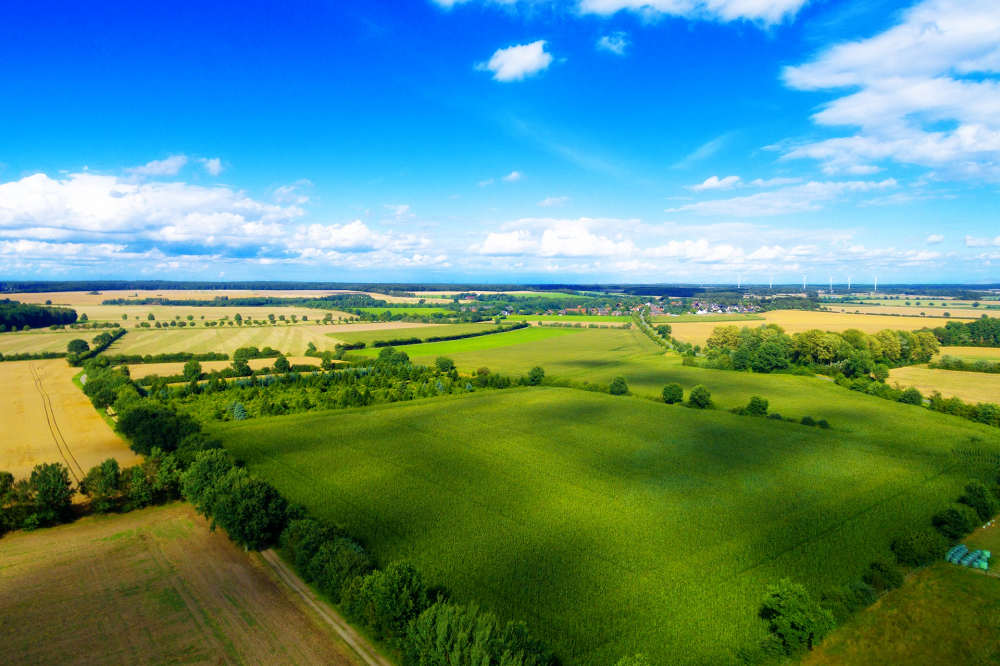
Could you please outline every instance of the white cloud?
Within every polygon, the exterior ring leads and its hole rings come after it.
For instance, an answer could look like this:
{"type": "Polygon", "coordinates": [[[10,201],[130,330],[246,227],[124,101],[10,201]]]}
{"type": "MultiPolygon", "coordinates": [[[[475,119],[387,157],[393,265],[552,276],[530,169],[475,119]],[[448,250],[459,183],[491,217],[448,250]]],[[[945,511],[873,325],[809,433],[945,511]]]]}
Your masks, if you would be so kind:
{"type": "Polygon", "coordinates": [[[688,211],[703,215],[720,215],[742,217],[753,217],[806,212],[819,210],[822,202],[829,202],[851,193],[885,189],[894,187],[898,184],[893,178],[881,181],[811,182],[747,196],[713,200],[683,205],[665,212],[675,212],[688,211]]]}
{"type": "Polygon", "coordinates": [[[495,179],[491,178],[478,183],[479,186],[482,187],[488,186],[493,184],[495,179]]]}
{"type": "Polygon", "coordinates": [[[310,202],[310,197],[305,192],[312,188],[313,185],[311,181],[303,179],[295,182],[289,185],[284,185],[279,187],[274,191],[273,198],[276,203],[283,204],[295,204],[300,205],[310,202]]]}
{"type": "Polygon", "coordinates": [[[672,240],[667,244],[647,250],[645,254],[650,257],[675,258],[701,262],[729,262],[742,260],[744,252],[740,248],[727,244],[711,244],[705,238],[694,241],[689,240],[683,241],[672,240]]]}
{"type": "Polygon", "coordinates": [[[410,206],[405,204],[388,204],[384,207],[389,210],[394,218],[398,221],[414,218],[415,216],[410,210],[410,206]]]}
{"type": "Polygon", "coordinates": [[[701,184],[690,186],[687,188],[693,191],[718,190],[730,189],[740,183],[741,177],[733,175],[719,179],[716,175],[707,179],[701,184]]]}
{"type": "Polygon", "coordinates": [[[929,234],[926,239],[926,244],[938,244],[942,242],[946,238],[942,235],[936,234],[929,234]]]}
{"type": "Polygon", "coordinates": [[[979,237],[975,237],[967,235],[965,238],[965,246],[977,248],[992,246],[1000,246],[1000,236],[993,239],[979,237]]]}
{"type": "Polygon", "coordinates": [[[561,206],[568,202],[571,198],[564,196],[560,197],[549,197],[539,202],[538,205],[542,207],[556,207],[561,206]]]}
{"type": "Polygon", "coordinates": [[[495,232],[489,233],[483,243],[471,246],[469,251],[483,255],[506,256],[523,255],[545,257],[595,257],[625,255],[631,254],[635,249],[634,243],[628,239],[617,241],[604,235],[595,234],[589,228],[595,225],[595,220],[584,218],[577,220],[524,220],[512,224],[527,227],[538,226],[540,222],[546,226],[538,239],[529,228],[521,228],[506,232],[495,232]]]}
{"type": "Polygon", "coordinates": [[[794,184],[801,182],[800,178],[777,177],[767,180],[765,180],[758,178],[750,182],[751,186],[764,188],[771,187],[776,187],[794,184]]]}
{"type": "Polygon", "coordinates": [[[176,155],[163,160],[155,160],[150,162],[143,166],[130,168],[125,171],[136,175],[155,176],[171,176],[175,175],[187,164],[188,160],[187,156],[183,155],[176,155]]]}
{"type": "Polygon", "coordinates": [[[941,176],[1000,180],[1000,86],[994,78],[1000,71],[1000,4],[994,0],[924,0],[905,11],[897,25],[871,38],[833,46],[803,65],[786,68],[783,75],[787,85],[800,90],[847,90],[851,92],[829,103],[812,118],[820,125],[860,128],[852,135],[803,144],[788,151],[785,157],[818,159],[827,173],[871,173],[878,169],[877,163],[888,160],[931,167],[941,176]]]}
{"type": "Polygon", "coordinates": [[[545,50],[546,40],[540,40],[529,44],[517,45],[497,50],[487,62],[477,63],[476,69],[494,72],[493,80],[503,82],[520,81],[527,77],[547,69],[554,57],[545,50]]]}
{"type": "Polygon", "coordinates": [[[578,0],[580,12],[607,15],[623,10],[633,11],[649,18],[655,18],[659,15],[670,15],[696,19],[725,21],[746,20],[758,22],[766,25],[778,23],[794,15],[809,0],[578,0]]]}
{"type": "Polygon", "coordinates": [[[626,50],[630,44],[627,33],[619,31],[611,34],[602,36],[596,41],[596,49],[609,52],[620,56],[624,56],[626,50]]]}
{"type": "Polygon", "coordinates": [[[515,183],[520,181],[523,177],[523,173],[518,171],[513,171],[507,175],[502,178],[503,181],[509,183],[515,183]]]}
{"type": "Polygon", "coordinates": [[[201,158],[199,161],[201,162],[206,172],[213,176],[217,176],[221,173],[223,169],[220,158],[210,158],[212,159],[201,158]]]}

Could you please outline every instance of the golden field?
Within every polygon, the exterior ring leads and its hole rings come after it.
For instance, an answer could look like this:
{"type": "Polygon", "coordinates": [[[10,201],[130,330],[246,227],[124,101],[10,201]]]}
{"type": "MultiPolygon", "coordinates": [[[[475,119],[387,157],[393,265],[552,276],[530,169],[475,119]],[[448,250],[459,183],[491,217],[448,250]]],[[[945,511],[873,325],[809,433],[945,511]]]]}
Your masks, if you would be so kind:
{"type": "Polygon", "coordinates": [[[932,369],[924,365],[918,365],[892,369],[890,373],[890,383],[898,383],[904,387],[914,386],[926,396],[938,391],[945,397],[956,396],[967,402],[985,402],[1000,403],[1000,375],[972,372],[932,369]]]}

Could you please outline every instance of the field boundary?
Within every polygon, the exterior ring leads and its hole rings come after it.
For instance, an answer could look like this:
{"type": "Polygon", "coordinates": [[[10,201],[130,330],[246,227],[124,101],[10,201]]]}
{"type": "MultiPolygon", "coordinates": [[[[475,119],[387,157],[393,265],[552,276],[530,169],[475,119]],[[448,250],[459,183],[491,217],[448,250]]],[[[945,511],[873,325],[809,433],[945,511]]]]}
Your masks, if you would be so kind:
{"type": "Polygon", "coordinates": [[[318,598],[315,594],[281,559],[272,548],[260,552],[264,560],[284,583],[298,596],[328,625],[333,628],[345,643],[369,666],[395,666],[381,654],[363,637],[346,622],[335,610],[318,598]]]}

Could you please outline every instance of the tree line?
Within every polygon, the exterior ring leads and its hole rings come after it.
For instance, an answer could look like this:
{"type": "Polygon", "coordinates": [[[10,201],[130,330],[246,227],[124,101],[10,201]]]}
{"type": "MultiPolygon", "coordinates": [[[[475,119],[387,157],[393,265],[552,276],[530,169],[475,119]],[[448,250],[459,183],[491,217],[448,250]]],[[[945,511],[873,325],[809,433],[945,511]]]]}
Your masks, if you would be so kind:
{"type": "Polygon", "coordinates": [[[969,322],[950,321],[945,326],[920,330],[932,333],[939,341],[941,345],[950,346],[1000,347],[1000,318],[991,318],[984,314],[980,319],[969,322]]]}
{"type": "Polygon", "coordinates": [[[31,329],[72,324],[77,321],[77,312],[72,309],[57,307],[49,307],[23,303],[9,299],[1,299],[0,304],[0,333],[9,330],[24,330],[24,326],[31,329]]]}

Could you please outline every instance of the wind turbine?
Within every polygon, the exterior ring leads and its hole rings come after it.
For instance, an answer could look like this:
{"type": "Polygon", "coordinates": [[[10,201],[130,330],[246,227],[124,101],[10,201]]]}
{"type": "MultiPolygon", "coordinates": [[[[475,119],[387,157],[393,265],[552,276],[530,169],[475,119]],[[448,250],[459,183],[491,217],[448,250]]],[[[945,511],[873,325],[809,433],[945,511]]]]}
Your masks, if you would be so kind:
{"type": "Polygon", "coordinates": [[[873,275],[874,281],[874,293],[877,293],[877,280],[879,276],[877,275],[873,275]]]}
{"type": "Polygon", "coordinates": [[[770,275],[769,285],[769,289],[773,289],[773,275],[770,275]]]}
{"type": "Polygon", "coordinates": [[[738,274],[738,289],[742,288],[741,287],[741,276],[742,275],[738,274]]]}
{"type": "Polygon", "coordinates": [[[802,275],[803,279],[803,291],[806,291],[806,278],[807,278],[806,274],[804,274],[802,275]]]}
{"type": "Polygon", "coordinates": [[[851,280],[853,276],[847,275],[848,285],[848,291],[850,291],[851,287],[851,280]]]}
{"type": "Polygon", "coordinates": [[[833,279],[832,275],[828,274],[828,275],[830,282],[830,294],[833,294],[833,279]]]}

